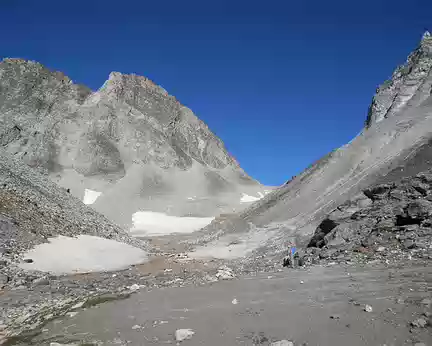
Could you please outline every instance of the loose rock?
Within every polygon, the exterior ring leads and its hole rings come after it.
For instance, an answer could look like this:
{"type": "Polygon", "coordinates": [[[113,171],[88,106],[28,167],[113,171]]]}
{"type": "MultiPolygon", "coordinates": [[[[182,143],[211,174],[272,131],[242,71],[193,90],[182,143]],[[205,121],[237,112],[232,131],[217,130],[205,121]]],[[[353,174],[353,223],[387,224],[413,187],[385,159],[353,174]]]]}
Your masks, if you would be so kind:
{"type": "Polygon", "coordinates": [[[181,342],[188,339],[191,339],[195,332],[190,329],[177,329],[175,333],[175,339],[177,342],[181,342]]]}
{"type": "Polygon", "coordinates": [[[368,312],[372,312],[373,310],[372,306],[368,305],[365,305],[364,310],[364,311],[368,312]]]}
{"type": "Polygon", "coordinates": [[[294,346],[294,343],[291,341],[286,340],[283,340],[279,341],[273,342],[269,345],[272,346],[294,346]]]}
{"type": "Polygon", "coordinates": [[[412,327],[419,328],[423,328],[427,326],[428,322],[425,318],[418,318],[410,323],[412,327]]]}

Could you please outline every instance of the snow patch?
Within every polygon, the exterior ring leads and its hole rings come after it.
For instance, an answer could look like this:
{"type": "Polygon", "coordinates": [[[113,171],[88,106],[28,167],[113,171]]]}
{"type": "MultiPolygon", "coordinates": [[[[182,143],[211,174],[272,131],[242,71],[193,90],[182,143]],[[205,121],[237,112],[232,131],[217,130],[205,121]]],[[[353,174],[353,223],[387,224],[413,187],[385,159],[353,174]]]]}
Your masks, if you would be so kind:
{"type": "Polygon", "coordinates": [[[151,236],[166,235],[176,233],[191,233],[204,227],[211,223],[214,219],[214,217],[184,217],[170,216],[162,213],[147,211],[141,211],[133,214],[132,218],[133,226],[130,231],[133,236],[151,236]]]}
{"type": "Polygon", "coordinates": [[[97,191],[94,191],[89,189],[85,189],[83,201],[84,204],[89,205],[93,204],[102,193],[97,191]]]}
{"type": "Polygon", "coordinates": [[[207,259],[211,258],[222,259],[228,259],[230,260],[245,257],[249,255],[258,248],[265,245],[267,241],[277,234],[276,230],[261,229],[263,230],[256,230],[245,233],[237,234],[229,234],[203,246],[199,246],[193,251],[188,253],[188,258],[201,259],[207,259]]]}
{"type": "Polygon", "coordinates": [[[75,238],[60,236],[53,238],[49,238],[49,243],[46,243],[38,245],[26,253],[24,257],[34,260],[32,263],[21,263],[20,268],[28,270],[36,270],[58,274],[68,274],[119,270],[124,269],[134,264],[138,264],[147,261],[147,253],[140,249],[127,244],[108,239],[87,235],[80,235],[75,238]]]}
{"type": "Polygon", "coordinates": [[[248,203],[257,201],[261,198],[260,197],[256,197],[248,195],[244,193],[243,192],[241,199],[240,198],[240,203],[248,203]]]}

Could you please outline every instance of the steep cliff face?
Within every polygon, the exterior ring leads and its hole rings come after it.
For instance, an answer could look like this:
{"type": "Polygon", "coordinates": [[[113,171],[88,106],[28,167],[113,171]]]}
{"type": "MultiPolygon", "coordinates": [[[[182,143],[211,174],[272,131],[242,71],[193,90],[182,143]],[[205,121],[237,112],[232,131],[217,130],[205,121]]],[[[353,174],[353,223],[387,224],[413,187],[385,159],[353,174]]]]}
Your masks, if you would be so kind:
{"type": "Polygon", "coordinates": [[[408,58],[406,63],[395,70],[391,78],[378,88],[370,106],[366,123],[366,127],[370,127],[379,122],[389,117],[394,116],[412,107],[418,107],[431,95],[432,83],[432,38],[429,32],[425,32],[419,46],[408,58]]]}
{"type": "Polygon", "coordinates": [[[213,216],[223,212],[231,212],[245,206],[241,202],[242,194],[253,195],[256,199],[264,193],[263,187],[245,173],[228,153],[223,144],[191,110],[181,104],[163,89],[144,77],[113,72],[101,88],[95,92],[74,83],[60,72],[53,72],[38,63],[19,59],[5,59],[0,65],[0,144],[3,150],[14,156],[21,158],[26,164],[46,174],[77,197],[84,198],[87,190],[98,194],[94,207],[116,222],[127,224],[131,222],[131,214],[140,209],[183,215],[213,216]]]}
{"type": "MultiPolygon", "coordinates": [[[[405,176],[411,176],[429,168],[432,162],[431,146],[432,134],[432,37],[426,32],[417,49],[410,55],[406,64],[397,68],[391,79],[378,89],[369,108],[365,129],[349,143],[322,158],[290,182],[249,207],[238,216],[242,219],[259,226],[277,225],[288,236],[295,233],[302,234],[313,232],[317,224],[323,216],[349,198],[376,182],[390,182],[405,176]]],[[[230,233],[234,229],[215,222],[205,230],[211,233],[221,228],[230,233]]]]}

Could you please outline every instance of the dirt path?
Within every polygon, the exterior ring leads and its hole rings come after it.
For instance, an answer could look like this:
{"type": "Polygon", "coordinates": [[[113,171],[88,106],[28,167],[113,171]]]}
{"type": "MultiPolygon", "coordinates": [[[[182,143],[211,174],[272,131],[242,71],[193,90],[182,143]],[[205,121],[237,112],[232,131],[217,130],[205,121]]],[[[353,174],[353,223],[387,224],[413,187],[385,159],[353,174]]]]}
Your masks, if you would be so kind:
{"type": "Polygon", "coordinates": [[[410,329],[410,323],[432,310],[425,300],[432,297],[432,267],[390,268],[365,268],[315,267],[309,270],[288,270],[278,273],[225,281],[199,287],[170,288],[138,293],[125,300],[103,304],[80,312],[76,316],[62,318],[47,325],[42,333],[27,344],[48,346],[50,342],[105,345],[151,345],[176,344],[174,334],[177,329],[192,329],[195,333],[191,339],[183,341],[181,345],[204,345],[208,346],[233,345],[268,345],[272,342],[285,339],[293,341],[295,345],[321,346],[400,345],[414,345],[419,341],[432,346],[431,327],[410,329]],[[365,304],[372,306],[373,312],[364,311],[365,304]]]}

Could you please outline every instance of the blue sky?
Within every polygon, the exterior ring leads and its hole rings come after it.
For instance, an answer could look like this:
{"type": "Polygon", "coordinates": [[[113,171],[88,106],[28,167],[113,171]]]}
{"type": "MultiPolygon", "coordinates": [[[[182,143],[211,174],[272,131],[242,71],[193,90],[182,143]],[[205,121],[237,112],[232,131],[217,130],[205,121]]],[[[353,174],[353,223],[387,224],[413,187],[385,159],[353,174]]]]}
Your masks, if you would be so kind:
{"type": "Polygon", "coordinates": [[[351,140],[362,128],[369,104],[377,86],[391,75],[394,68],[405,61],[407,56],[417,45],[425,28],[432,27],[432,1],[413,0],[409,2],[396,0],[328,1],[318,0],[286,1],[184,1],[76,0],[72,1],[44,0],[38,1],[0,0],[0,57],[20,57],[36,60],[54,69],[62,70],[76,82],[98,89],[112,71],[145,75],[161,85],[196,113],[225,143],[228,149],[250,175],[268,185],[278,185],[301,171],[312,162],[333,149],[351,140]]]}

